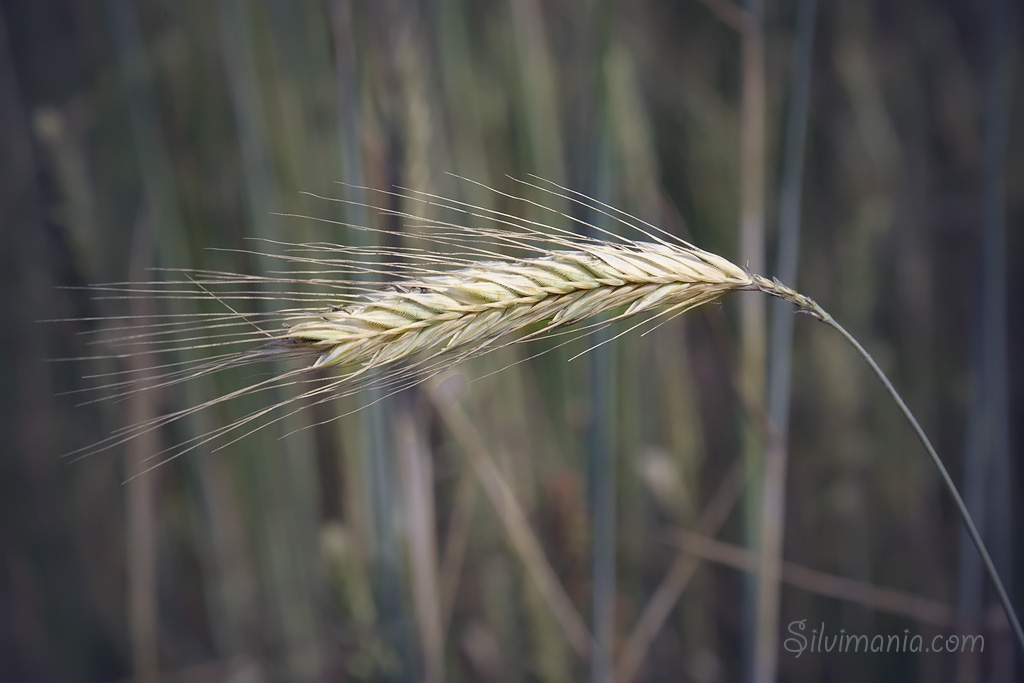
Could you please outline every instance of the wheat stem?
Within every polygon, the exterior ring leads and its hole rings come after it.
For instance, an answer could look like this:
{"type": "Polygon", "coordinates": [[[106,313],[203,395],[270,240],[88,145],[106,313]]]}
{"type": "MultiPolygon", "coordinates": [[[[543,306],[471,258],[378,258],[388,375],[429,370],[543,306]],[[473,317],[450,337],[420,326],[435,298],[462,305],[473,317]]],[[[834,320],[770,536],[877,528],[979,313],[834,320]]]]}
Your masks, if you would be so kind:
{"type": "Polygon", "coordinates": [[[995,566],[964,502],[954,482],[923,429],[892,384],[867,350],[843,327],[818,306],[817,311],[809,311],[840,334],[862,357],[876,375],[910,424],[942,478],[943,483],[953,500],[963,523],[978,552],[996,591],[1002,608],[1013,631],[1022,652],[1024,652],[1024,633],[1009,597],[995,566]]]}
{"type": "Polygon", "coordinates": [[[762,287],[765,292],[790,301],[798,306],[799,310],[810,314],[835,330],[858,352],[875,374],[909,423],[928,454],[932,463],[938,471],[945,487],[953,500],[963,523],[978,552],[995,589],[1002,608],[1013,631],[1021,651],[1024,652],[1024,632],[1003,583],[971,516],[954,482],[923,429],[898,392],[867,350],[840,324],[814,301],[800,295],[794,299],[785,288],[778,291],[762,287]]]}

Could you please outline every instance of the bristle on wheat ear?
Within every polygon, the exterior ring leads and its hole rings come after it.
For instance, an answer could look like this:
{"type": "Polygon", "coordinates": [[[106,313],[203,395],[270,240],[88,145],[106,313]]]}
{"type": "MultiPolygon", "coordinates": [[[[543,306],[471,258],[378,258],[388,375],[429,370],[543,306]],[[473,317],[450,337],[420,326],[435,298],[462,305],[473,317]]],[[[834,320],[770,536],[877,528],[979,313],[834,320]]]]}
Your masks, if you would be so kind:
{"type": "MultiPolygon", "coordinates": [[[[666,320],[731,292],[753,289],[779,297],[825,321],[828,317],[816,303],[776,281],[768,280],[615,208],[552,183],[515,181],[556,200],[583,207],[644,238],[639,242],[541,203],[481,186],[523,208],[545,211],[601,239],[527,218],[418,191],[357,190],[383,194],[436,214],[456,216],[454,220],[431,219],[392,209],[374,209],[378,214],[409,221],[409,232],[342,224],[337,225],[419,244],[388,247],[271,242],[286,253],[254,252],[287,263],[288,271],[256,276],[214,271],[184,270],[185,279],[168,279],[147,283],[117,283],[91,288],[126,298],[197,300],[215,304],[222,312],[157,314],[144,320],[118,318],[112,343],[129,349],[102,358],[115,361],[142,352],[170,351],[171,361],[148,369],[107,373],[106,398],[122,399],[240,367],[285,358],[297,359],[298,366],[274,365],[262,378],[238,389],[126,428],[69,455],[83,457],[108,449],[202,411],[255,394],[273,398],[279,389],[288,390],[260,409],[157,454],[155,467],[210,442],[226,445],[315,404],[373,389],[385,396],[413,386],[461,362],[519,342],[569,333],[567,343],[631,315],[642,319],[625,332],[654,319],[666,320]]],[[[366,209],[373,206],[353,200],[320,198],[366,209]]]]}

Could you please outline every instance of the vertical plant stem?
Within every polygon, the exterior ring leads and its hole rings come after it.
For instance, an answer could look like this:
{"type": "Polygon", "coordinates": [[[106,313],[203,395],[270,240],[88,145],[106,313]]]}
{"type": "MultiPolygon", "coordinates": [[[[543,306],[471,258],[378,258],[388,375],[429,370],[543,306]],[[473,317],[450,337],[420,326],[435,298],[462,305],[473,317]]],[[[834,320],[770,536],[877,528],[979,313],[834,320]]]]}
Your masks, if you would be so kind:
{"type": "MultiPolygon", "coordinates": [[[[985,136],[979,302],[980,321],[971,328],[976,331],[971,359],[973,386],[968,423],[964,464],[965,496],[968,508],[973,510],[982,530],[986,528],[987,506],[993,502],[985,486],[996,481],[990,478],[995,459],[1006,458],[1009,427],[1006,411],[1008,406],[1006,327],[1006,286],[1005,181],[1003,175],[1008,141],[1009,39],[1010,27],[1009,2],[998,0],[991,3],[987,90],[985,106],[985,136]]],[[[965,617],[975,618],[980,608],[980,568],[975,554],[970,549],[970,539],[964,534],[961,545],[960,590],[960,607],[965,617]]],[[[1007,548],[1007,557],[1013,553],[1007,548]]]]}
{"type": "MultiPolygon", "coordinates": [[[[591,653],[591,682],[605,683],[611,680],[613,672],[612,657],[615,633],[616,559],[616,500],[617,472],[615,452],[616,422],[618,414],[617,394],[616,350],[613,345],[602,343],[611,337],[611,330],[603,329],[592,336],[592,344],[601,344],[590,353],[591,411],[587,440],[590,491],[592,554],[592,630],[594,638],[594,647],[591,653]]],[[[600,186],[605,186],[603,174],[598,180],[600,186]]],[[[597,221],[600,216],[591,216],[591,222],[597,221]]]]}
{"type": "MultiPolygon", "coordinates": [[[[982,297],[989,320],[985,355],[993,360],[992,414],[993,436],[990,480],[992,524],[989,530],[991,543],[996,550],[994,562],[1006,579],[1008,594],[1016,593],[1019,605],[1020,581],[1014,581],[1019,528],[1012,501],[1012,453],[1010,419],[1010,386],[1011,369],[1008,350],[1009,334],[1007,317],[1008,295],[1006,217],[1006,151],[1009,147],[1009,131],[1011,92],[1011,47],[1018,39],[1015,28],[1013,5],[1007,0],[998,0],[991,8],[992,45],[986,129],[985,213],[983,223],[990,262],[983,266],[983,272],[991,279],[982,297]]],[[[1014,663],[1013,653],[1004,649],[993,667],[997,678],[1012,679],[1014,663]]]]}
{"type": "MultiPolygon", "coordinates": [[[[765,98],[764,42],[762,29],[763,0],[745,0],[744,7],[747,20],[742,23],[741,42],[742,62],[740,117],[740,192],[739,263],[756,272],[763,272],[765,259],[764,230],[765,98]]],[[[740,374],[744,395],[755,405],[763,399],[765,388],[766,301],[763,297],[745,296],[740,298],[740,374]]],[[[745,507],[745,531],[748,546],[759,547],[761,503],[758,488],[751,487],[745,507]]],[[[744,422],[742,428],[743,452],[755,472],[762,472],[763,442],[751,424],[744,422]]],[[[753,626],[747,632],[747,659],[753,664],[758,641],[763,637],[754,617],[746,621],[753,626]]],[[[758,585],[749,577],[745,583],[746,613],[752,617],[757,615],[758,585]]]]}
{"type": "Polygon", "coordinates": [[[440,599],[436,542],[433,523],[436,517],[433,492],[433,469],[430,457],[410,406],[403,405],[402,410],[395,415],[397,442],[396,447],[400,458],[408,541],[412,596],[416,612],[416,621],[424,664],[423,683],[439,683],[444,680],[443,652],[444,632],[440,599]]]}
{"type": "MultiPolygon", "coordinates": [[[[1009,133],[1011,37],[1013,25],[1009,0],[997,0],[989,4],[989,42],[984,122],[984,153],[979,308],[980,320],[973,327],[971,363],[972,389],[963,462],[966,505],[976,515],[982,534],[986,533],[998,553],[995,562],[1009,582],[1012,576],[1013,540],[1013,513],[1010,501],[1010,445],[1007,328],[1006,201],[1005,167],[1009,133]]],[[[976,628],[980,621],[983,590],[982,567],[972,549],[969,533],[963,533],[960,540],[959,606],[965,629],[976,628]]],[[[958,661],[959,680],[977,679],[980,674],[977,663],[965,658],[958,661]]],[[[995,671],[1002,669],[1000,678],[1010,678],[1013,662],[1004,656],[996,658],[995,671]]]]}
{"type": "MultiPolygon", "coordinates": [[[[591,660],[592,665],[591,680],[595,683],[604,683],[611,679],[614,636],[616,581],[615,551],[616,547],[616,472],[614,417],[616,413],[615,390],[614,351],[612,345],[604,344],[593,352],[591,364],[591,380],[593,384],[592,417],[588,449],[592,471],[592,579],[593,583],[592,620],[595,644],[591,660]]],[[[608,333],[596,335],[598,344],[608,333]]]]}
{"type": "MultiPolygon", "coordinates": [[[[773,299],[767,398],[770,426],[765,451],[761,522],[761,539],[757,580],[757,636],[754,657],[755,682],[766,683],[777,679],[779,618],[781,594],[780,578],[784,540],[786,496],[786,477],[788,466],[788,434],[794,317],[788,304],[780,299],[773,299]]],[[[797,39],[793,65],[790,102],[787,115],[779,214],[779,239],[776,274],[781,281],[795,283],[797,279],[803,172],[815,17],[817,0],[801,0],[798,8],[796,34],[797,39]]]]}
{"type": "Polygon", "coordinates": [[[471,472],[466,471],[460,474],[454,498],[453,508],[448,526],[445,545],[441,556],[439,584],[441,607],[442,631],[447,632],[452,620],[460,578],[466,561],[466,554],[472,517],[472,509],[476,501],[478,488],[471,472]]]}
{"type": "MultiPolygon", "coordinates": [[[[156,539],[157,525],[156,514],[159,473],[154,471],[153,476],[142,477],[127,489],[126,524],[127,528],[126,551],[128,570],[129,620],[132,638],[132,667],[135,679],[143,683],[157,680],[159,673],[159,616],[157,602],[156,539]]],[[[151,224],[144,218],[139,221],[132,250],[131,267],[132,277],[140,281],[153,256],[151,224]]],[[[146,468],[146,460],[150,454],[160,450],[157,434],[149,431],[127,445],[126,477],[146,468]]],[[[126,407],[130,423],[142,423],[159,415],[160,394],[151,391],[141,393],[126,407]]],[[[135,373],[158,364],[148,344],[139,354],[130,356],[126,361],[135,373]]],[[[152,300],[132,299],[130,303],[131,314],[143,318],[152,314],[152,300]]]]}
{"type": "MultiPolygon", "coordinates": [[[[147,203],[146,216],[138,223],[131,256],[132,276],[139,279],[146,268],[151,266],[161,252],[172,258],[183,258],[185,250],[180,234],[180,218],[177,208],[177,195],[167,151],[160,132],[159,111],[153,94],[152,77],[139,24],[132,5],[122,0],[109,0],[107,7],[120,71],[127,93],[127,103],[133,141],[138,156],[147,203]]],[[[131,628],[133,674],[140,681],[154,681],[158,674],[158,623],[155,539],[157,532],[155,514],[157,477],[144,477],[127,491],[126,543],[129,617],[131,628]]],[[[128,475],[152,453],[159,450],[156,433],[146,433],[128,449],[128,475]]],[[[128,418],[134,423],[143,422],[159,412],[153,392],[142,392],[128,407],[128,418]]],[[[146,352],[130,358],[129,362],[140,368],[156,365],[146,352]]],[[[146,304],[133,300],[133,314],[153,312],[137,310],[146,304]]]]}
{"type": "Polygon", "coordinates": [[[375,400],[384,406],[371,412],[364,420],[365,445],[362,449],[364,480],[369,500],[369,530],[372,540],[370,567],[375,603],[379,611],[383,636],[396,655],[399,666],[396,680],[412,680],[410,642],[406,617],[404,594],[395,525],[394,492],[392,465],[393,444],[390,438],[389,400],[384,398],[380,389],[368,391],[366,400],[375,400]]]}
{"type": "MultiPolygon", "coordinates": [[[[385,640],[397,655],[400,669],[395,677],[402,681],[412,675],[410,643],[394,525],[393,502],[395,498],[390,473],[391,446],[388,437],[388,415],[395,401],[385,399],[382,390],[372,389],[359,398],[365,407],[359,411],[360,431],[363,436],[360,467],[368,503],[366,532],[369,537],[369,563],[375,602],[385,640]]],[[[346,181],[357,187],[365,184],[366,170],[364,166],[359,127],[359,107],[362,74],[361,63],[356,57],[356,39],[360,32],[373,30],[372,21],[357,27],[354,6],[342,0],[332,0],[330,7],[335,58],[341,169],[346,181]]],[[[346,219],[357,225],[369,225],[369,215],[365,207],[366,199],[360,189],[352,187],[354,202],[345,206],[346,219]]],[[[359,247],[377,247],[373,232],[357,231],[352,235],[359,247]]]]}
{"type": "MultiPolygon", "coordinates": [[[[614,455],[614,422],[616,418],[615,394],[614,348],[602,342],[610,338],[611,330],[604,329],[593,334],[589,342],[597,347],[589,354],[590,382],[590,417],[586,438],[592,548],[591,569],[592,578],[591,625],[594,645],[590,651],[590,680],[594,683],[606,683],[613,676],[612,653],[614,634],[614,605],[616,589],[615,541],[616,503],[616,465],[614,455]]],[[[577,103],[582,109],[575,150],[585,193],[595,197],[607,197],[606,175],[601,171],[607,164],[608,144],[606,139],[607,111],[606,103],[607,91],[605,69],[611,8],[610,0],[594,0],[588,5],[590,21],[586,22],[580,37],[583,42],[579,67],[583,86],[577,103]]],[[[584,220],[591,225],[600,225],[602,216],[587,210],[584,220]]],[[[597,237],[596,231],[590,230],[592,236],[597,237]]]]}
{"type": "Polygon", "coordinates": [[[363,399],[367,405],[362,427],[365,440],[361,453],[365,487],[368,492],[369,506],[369,530],[372,540],[371,571],[375,601],[379,611],[383,633],[386,641],[397,655],[399,670],[396,675],[397,680],[413,680],[412,650],[399,556],[399,544],[395,521],[397,499],[393,471],[394,449],[391,417],[399,400],[407,400],[408,396],[387,397],[383,389],[375,387],[367,391],[363,399]]]}
{"type": "MultiPolygon", "coordinates": [[[[267,597],[271,610],[270,629],[283,651],[281,676],[304,679],[320,669],[319,650],[313,642],[317,628],[318,614],[311,571],[316,541],[312,533],[317,506],[310,433],[297,430],[290,444],[291,456],[283,459],[273,440],[256,443],[248,455],[260,464],[251,473],[251,485],[259,503],[250,510],[259,527],[259,558],[269,577],[267,597]]],[[[277,26],[268,22],[269,36],[262,33],[260,8],[240,0],[222,0],[220,5],[226,81],[242,164],[242,177],[247,218],[256,237],[270,240],[277,236],[270,214],[277,206],[282,181],[271,142],[269,112],[264,103],[264,92],[271,87],[259,67],[274,36],[279,47],[289,44],[285,35],[272,36],[277,26]]],[[[272,433],[280,435],[299,425],[306,417],[297,415],[274,426],[272,433]]],[[[277,388],[271,393],[281,396],[277,388]]]]}

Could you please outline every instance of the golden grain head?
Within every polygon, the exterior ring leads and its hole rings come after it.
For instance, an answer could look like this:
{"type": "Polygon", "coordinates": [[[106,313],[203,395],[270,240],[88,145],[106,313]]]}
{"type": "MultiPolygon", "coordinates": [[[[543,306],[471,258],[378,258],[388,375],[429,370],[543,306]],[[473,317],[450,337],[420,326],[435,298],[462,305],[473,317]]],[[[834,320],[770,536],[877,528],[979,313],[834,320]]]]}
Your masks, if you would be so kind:
{"type": "Polygon", "coordinates": [[[614,311],[625,317],[660,308],[676,309],[698,305],[733,290],[751,288],[755,281],[746,272],[724,259],[694,248],[646,242],[629,245],[586,244],[576,251],[561,250],[541,257],[512,261],[494,261],[398,282],[364,296],[362,300],[290,325],[281,336],[320,351],[314,366],[347,366],[378,367],[436,349],[449,349],[493,340],[541,325],[543,330],[568,325],[614,311]]]}
{"type": "Polygon", "coordinates": [[[383,247],[276,243],[285,253],[268,256],[284,261],[288,269],[280,274],[243,275],[211,271],[185,271],[185,279],[95,287],[119,297],[168,299],[167,312],[145,318],[119,319],[109,343],[120,347],[104,357],[109,361],[169,352],[157,367],[107,373],[106,398],[121,399],[256,363],[271,362],[267,373],[236,390],[122,430],[78,452],[78,456],[101,451],[209,408],[253,394],[269,397],[265,407],[172,449],[165,461],[225,435],[251,433],[311,403],[322,402],[374,388],[386,394],[408,388],[460,362],[511,344],[576,330],[576,338],[622,318],[676,315],[736,290],[758,290],[783,298],[816,315],[823,315],[815,303],[779,283],[748,272],[720,256],[702,250],[618,210],[558,186],[523,183],[564,203],[577,203],[641,238],[635,241],[539,203],[499,192],[499,196],[534,210],[545,210],[605,240],[506,213],[418,192],[391,193],[432,212],[455,216],[449,221],[390,210],[380,212],[415,224],[409,233],[359,227],[363,235],[374,232],[426,244],[383,247]],[[183,306],[182,299],[203,300],[207,313],[183,306]],[[291,369],[277,361],[297,358],[291,369]],[[277,399],[284,387],[292,393],[277,399]]]}

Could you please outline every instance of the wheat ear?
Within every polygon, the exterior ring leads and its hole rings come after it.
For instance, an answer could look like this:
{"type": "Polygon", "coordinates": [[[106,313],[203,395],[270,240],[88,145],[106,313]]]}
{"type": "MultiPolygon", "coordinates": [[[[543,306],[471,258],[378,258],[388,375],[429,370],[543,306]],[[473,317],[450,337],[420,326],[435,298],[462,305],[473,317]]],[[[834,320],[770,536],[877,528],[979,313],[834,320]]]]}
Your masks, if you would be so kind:
{"type": "MultiPolygon", "coordinates": [[[[871,367],[914,430],[941,477],[982,559],[1022,652],[1024,632],[988,552],[955,485],[923,429],[869,353],[816,302],[781,283],[750,272],[713,253],[704,251],[628,214],[559,185],[539,180],[542,184],[516,182],[603,215],[648,239],[635,242],[539,203],[487,188],[505,198],[545,210],[612,238],[598,240],[501,212],[416,191],[384,192],[427,207],[457,214],[461,220],[454,223],[387,209],[381,212],[418,222],[416,238],[426,240],[433,248],[356,248],[321,244],[287,245],[292,272],[282,277],[258,277],[208,271],[186,272],[187,280],[115,284],[92,289],[112,291],[121,296],[215,299],[230,311],[226,314],[157,316],[154,322],[122,326],[121,344],[203,351],[201,359],[171,363],[142,378],[116,376],[107,386],[119,398],[227,369],[285,356],[301,358],[300,366],[204,403],[114,432],[111,437],[75,453],[82,457],[114,446],[219,403],[284,386],[299,385],[301,393],[258,410],[230,424],[152,457],[165,456],[153,467],[242,428],[250,429],[235,440],[284,417],[269,418],[275,411],[293,415],[311,402],[327,401],[374,386],[393,392],[414,385],[456,363],[509,344],[560,333],[561,328],[598,318],[597,328],[627,317],[677,315],[734,291],[760,291],[787,301],[838,331],[871,367]],[[240,314],[230,302],[293,302],[297,307],[240,314]],[[240,344],[244,348],[206,358],[207,351],[240,344]],[[467,218],[487,221],[487,227],[467,226],[467,218]],[[510,256],[499,251],[504,246],[528,255],[510,256]],[[312,264],[321,271],[295,271],[301,264],[312,264]],[[320,368],[334,368],[335,376],[323,376],[320,368]],[[382,274],[397,276],[374,282],[382,274]],[[178,338],[185,332],[187,346],[178,338]]],[[[406,233],[350,226],[391,236],[410,237],[406,233]]]]}
{"type": "Polygon", "coordinates": [[[472,267],[390,284],[384,290],[366,295],[365,300],[292,324],[278,337],[280,342],[314,350],[319,354],[312,367],[358,366],[361,371],[392,364],[420,353],[469,345],[481,347],[495,340],[539,325],[542,332],[617,311],[620,319],[653,310],[681,313],[733,291],[758,290],[779,296],[807,309],[815,305],[787,287],[747,272],[723,258],[691,246],[680,247],[651,243],[636,243],[631,246],[586,243],[577,251],[562,251],[538,258],[505,262],[484,262],[472,267]]]}

